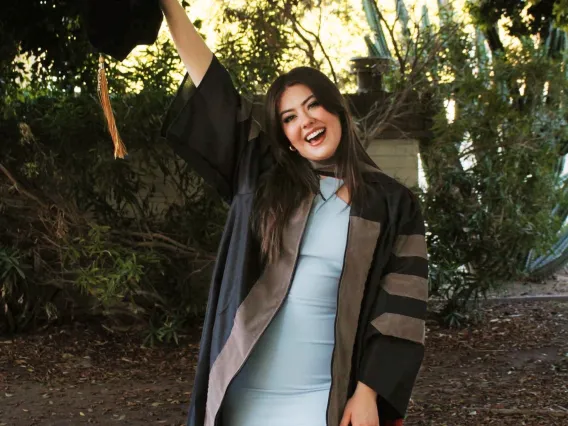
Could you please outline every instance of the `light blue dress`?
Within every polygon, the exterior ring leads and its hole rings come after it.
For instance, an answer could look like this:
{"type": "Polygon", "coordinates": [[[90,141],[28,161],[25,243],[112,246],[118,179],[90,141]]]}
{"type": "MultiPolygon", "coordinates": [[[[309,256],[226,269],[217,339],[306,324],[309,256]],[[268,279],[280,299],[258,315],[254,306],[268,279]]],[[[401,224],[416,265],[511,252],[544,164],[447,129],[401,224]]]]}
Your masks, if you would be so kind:
{"type": "Polygon", "coordinates": [[[302,241],[296,270],[288,296],[277,314],[258,342],[246,363],[228,388],[222,408],[222,426],[325,426],[327,405],[331,382],[331,360],[334,341],[334,326],[336,313],[338,285],[343,266],[349,220],[350,206],[334,194],[343,182],[330,176],[319,181],[321,194],[315,198],[302,241]]]}

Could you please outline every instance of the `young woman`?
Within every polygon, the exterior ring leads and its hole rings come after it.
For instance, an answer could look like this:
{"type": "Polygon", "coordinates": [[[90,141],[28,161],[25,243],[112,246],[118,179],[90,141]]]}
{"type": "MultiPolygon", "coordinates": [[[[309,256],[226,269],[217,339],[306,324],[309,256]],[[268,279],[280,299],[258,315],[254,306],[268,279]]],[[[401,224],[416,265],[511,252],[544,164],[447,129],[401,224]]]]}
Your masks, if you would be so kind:
{"type": "Polygon", "coordinates": [[[402,423],[423,356],[424,329],[427,295],[427,258],[423,221],[417,200],[408,189],[380,172],[359,143],[346,102],[336,87],[319,71],[302,66],[278,78],[267,92],[264,112],[237,93],[226,71],[199,36],[177,0],[160,0],[170,31],[188,73],[167,114],[162,135],[191,166],[231,204],[212,280],[188,421],[188,426],[372,426],[402,423]]]}

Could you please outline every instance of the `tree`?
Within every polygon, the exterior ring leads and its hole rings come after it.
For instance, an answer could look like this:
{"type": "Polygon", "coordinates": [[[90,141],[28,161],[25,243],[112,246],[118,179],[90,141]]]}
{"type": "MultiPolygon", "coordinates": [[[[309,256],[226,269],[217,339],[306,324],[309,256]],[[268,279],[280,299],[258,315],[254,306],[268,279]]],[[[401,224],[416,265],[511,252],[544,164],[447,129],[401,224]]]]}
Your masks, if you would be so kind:
{"type": "Polygon", "coordinates": [[[460,320],[470,311],[471,303],[509,280],[526,278],[535,272],[536,261],[549,256],[552,245],[556,267],[566,255],[562,250],[559,257],[554,242],[565,251],[567,237],[562,228],[567,216],[568,197],[565,183],[560,175],[568,141],[566,99],[568,84],[562,43],[557,42],[566,36],[553,26],[552,1],[529,10],[534,19],[528,23],[518,19],[519,13],[534,4],[511,2],[484,2],[472,6],[473,17],[484,21],[476,21],[478,30],[474,32],[468,30],[467,16],[460,21],[451,8],[440,1],[439,24],[430,24],[427,13],[423,11],[421,22],[411,22],[400,4],[395,22],[388,22],[380,15],[381,28],[388,37],[398,68],[392,77],[393,86],[416,92],[423,113],[432,118],[432,135],[420,139],[420,151],[427,187],[420,190],[428,231],[431,270],[430,281],[431,294],[445,299],[443,317],[452,324],[460,320]],[[518,43],[504,43],[499,36],[497,23],[503,14],[516,15],[507,31],[518,43]],[[429,52],[437,52],[434,61],[428,59],[429,52]]]}
{"type": "MultiPolygon", "coordinates": [[[[16,2],[8,2],[3,5],[0,20],[0,38],[2,42],[0,58],[0,79],[7,83],[16,78],[27,80],[26,74],[31,74],[35,82],[42,85],[55,84],[71,93],[75,86],[85,86],[92,92],[95,88],[97,65],[91,54],[92,50],[80,23],[81,2],[70,0],[42,1],[32,0],[23,0],[16,2]],[[24,64],[23,57],[33,58],[24,64]],[[29,63],[29,70],[24,67],[29,63]]],[[[10,85],[3,83],[3,88],[10,85]]]]}

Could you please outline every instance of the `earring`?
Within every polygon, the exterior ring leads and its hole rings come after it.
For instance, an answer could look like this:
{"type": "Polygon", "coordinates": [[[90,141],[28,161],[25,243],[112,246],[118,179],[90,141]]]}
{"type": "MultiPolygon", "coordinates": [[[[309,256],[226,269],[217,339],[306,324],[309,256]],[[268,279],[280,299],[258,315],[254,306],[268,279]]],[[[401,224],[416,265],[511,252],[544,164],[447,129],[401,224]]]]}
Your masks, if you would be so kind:
{"type": "Polygon", "coordinates": [[[291,145],[289,147],[290,151],[294,151],[293,152],[297,150],[291,145]]]}

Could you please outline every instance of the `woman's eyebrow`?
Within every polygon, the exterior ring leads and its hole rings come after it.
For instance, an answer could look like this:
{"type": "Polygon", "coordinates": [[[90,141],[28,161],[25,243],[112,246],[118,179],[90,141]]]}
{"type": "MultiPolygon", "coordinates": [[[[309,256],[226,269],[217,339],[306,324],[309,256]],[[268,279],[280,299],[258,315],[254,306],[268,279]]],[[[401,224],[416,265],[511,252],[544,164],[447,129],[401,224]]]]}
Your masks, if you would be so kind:
{"type": "MultiPolygon", "coordinates": [[[[306,98],[301,104],[301,106],[304,106],[311,98],[315,98],[316,97],[312,94],[306,98]]],[[[293,111],[293,109],[288,109],[286,110],[282,111],[281,110],[280,115],[286,114],[285,113],[293,111]]]]}

